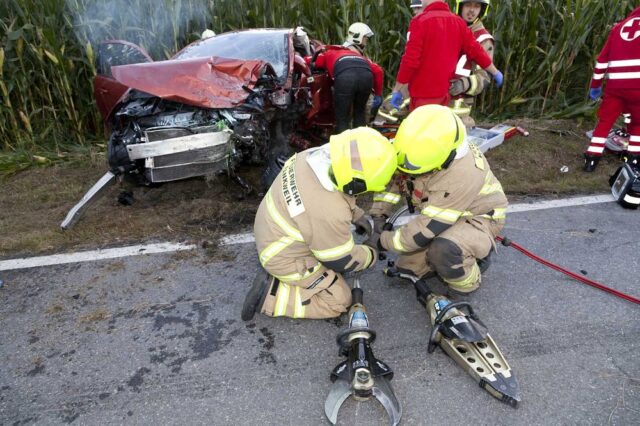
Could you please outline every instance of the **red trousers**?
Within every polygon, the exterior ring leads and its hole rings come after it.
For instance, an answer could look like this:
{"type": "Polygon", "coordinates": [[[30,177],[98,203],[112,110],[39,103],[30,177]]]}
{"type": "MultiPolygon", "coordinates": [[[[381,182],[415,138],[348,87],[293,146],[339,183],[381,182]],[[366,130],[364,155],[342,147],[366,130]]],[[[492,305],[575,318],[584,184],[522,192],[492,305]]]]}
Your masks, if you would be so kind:
{"type": "Polygon", "coordinates": [[[451,97],[447,94],[447,95],[437,98],[417,98],[411,97],[410,106],[410,112],[420,106],[432,104],[437,104],[445,106],[448,106],[451,97]]]}
{"type": "Polygon", "coordinates": [[[640,156],[640,89],[615,89],[605,88],[602,103],[598,111],[599,120],[593,133],[590,144],[585,153],[591,156],[602,156],[605,146],[605,142],[608,135],[615,122],[622,113],[630,113],[630,121],[627,127],[627,131],[630,135],[628,153],[635,156],[640,156]]]}

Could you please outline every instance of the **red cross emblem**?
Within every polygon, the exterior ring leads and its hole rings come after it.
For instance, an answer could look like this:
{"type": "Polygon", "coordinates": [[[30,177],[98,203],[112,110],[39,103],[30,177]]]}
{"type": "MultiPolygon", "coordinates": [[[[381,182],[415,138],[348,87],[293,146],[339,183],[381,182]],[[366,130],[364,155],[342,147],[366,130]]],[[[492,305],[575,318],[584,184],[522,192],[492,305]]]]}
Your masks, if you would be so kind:
{"type": "Polygon", "coordinates": [[[635,18],[630,20],[622,27],[620,31],[622,39],[628,41],[632,41],[640,36],[640,18],[635,18]]]}

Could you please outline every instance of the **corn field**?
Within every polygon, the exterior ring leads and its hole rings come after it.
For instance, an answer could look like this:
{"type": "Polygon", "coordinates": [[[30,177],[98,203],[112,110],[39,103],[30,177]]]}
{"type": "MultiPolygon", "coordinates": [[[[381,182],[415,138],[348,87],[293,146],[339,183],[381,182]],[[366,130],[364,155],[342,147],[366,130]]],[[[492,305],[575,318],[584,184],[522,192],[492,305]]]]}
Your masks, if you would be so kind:
{"type": "MultiPolygon", "coordinates": [[[[92,79],[95,74],[94,53],[99,42],[108,39],[124,39],[143,46],[156,61],[166,59],[187,44],[197,39],[206,27],[218,33],[243,28],[304,26],[311,37],[330,43],[342,42],[349,24],[356,21],[366,22],[376,32],[368,48],[368,54],[385,69],[387,89],[392,86],[404,47],[406,32],[411,15],[408,0],[40,0],[3,0],[0,7],[0,168],[11,153],[47,153],[60,156],[64,151],[104,140],[106,135],[92,95],[92,79]]],[[[587,101],[587,92],[595,56],[601,48],[612,24],[627,15],[639,2],[628,0],[494,0],[485,24],[496,38],[496,64],[505,74],[505,83],[501,91],[492,86],[479,102],[479,114],[486,116],[571,117],[594,114],[594,104],[587,101]]]]}

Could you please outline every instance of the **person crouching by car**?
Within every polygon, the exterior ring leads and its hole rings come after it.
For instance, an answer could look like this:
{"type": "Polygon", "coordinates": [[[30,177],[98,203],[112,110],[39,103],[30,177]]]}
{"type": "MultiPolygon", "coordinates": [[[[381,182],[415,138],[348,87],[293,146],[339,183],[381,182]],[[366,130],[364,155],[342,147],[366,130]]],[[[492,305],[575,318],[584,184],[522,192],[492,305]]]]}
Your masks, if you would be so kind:
{"type": "Polygon", "coordinates": [[[371,226],[363,211],[356,205],[356,195],[364,193],[384,190],[396,169],[396,154],[391,143],[373,128],[361,127],[331,136],[328,144],[296,154],[287,161],[263,199],[257,211],[254,226],[256,245],[261,266],[245,298],[241,316],[244,321],[251,320],[257,312],[268,316],[316,319],[337,317],[348,309],[351,303],[351,290],[341,274],[348,272],[365,270],[374,266],[378,254],[375,249],[355,243],[349,226],[353,223],[359,231],[371,234],[371,226]]]}
{"type": "Polygon", "coordinates": [[[358,22],[351,25],[348,30],[348,36],[343,46],[331,45],[325,46],[314,59],[306,58],[312,68],[322,68],[327,70],[330,76],[334,81],[334,90],[333,94],[336,125],[334,134],[338,134],[348,129],[366,126],[366,104],[373,90],[374,96],[372,108],[376,109],[381,105],[384,74],[380,66],[364,56],[364,50],[369,40],[374,34],[366,24],[358,22]]]}

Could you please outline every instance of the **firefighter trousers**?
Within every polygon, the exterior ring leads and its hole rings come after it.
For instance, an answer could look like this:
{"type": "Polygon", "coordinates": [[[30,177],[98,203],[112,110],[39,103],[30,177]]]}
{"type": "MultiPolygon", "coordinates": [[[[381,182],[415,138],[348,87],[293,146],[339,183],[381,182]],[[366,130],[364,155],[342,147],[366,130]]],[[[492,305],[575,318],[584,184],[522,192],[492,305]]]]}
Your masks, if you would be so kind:
{"type": "Polygon", "coordinates": [[[318,270],[310,276],[300,281],[284,283],[277,279],[273,280],[260,312],[271,317],[284,316],[294,318],[321,319],[337,317],[348,310],[351,304],[351,290],[349,286],[341,275],[321,265],[318,270]]]}
{"type": "Polygon", "coordinates": [[[398,270],[422,277],[431,272],[437,273],[449,287],[459,292],[468,293],[477,289],[481,281],[481,274],[476,260],[486,258],[495,246],[494,240],[504,225],[503,221],[496,221],[481,217],[475,217],[461,220],[434,238],[424,250],[407,254],[400,255],[396,263],[398,270]]]}
{"type": "Polygon", "coordinates": [[[615,122],[622,113],[626,113],[630,114],[630,121],[627,127],[627,131],[630,135],[628,149],[629,154],[635,156],[640,156],[640,89],[615,89],[605,88],[602,103],[598,111],[598,115],[599,119],[591,139],[590,144],[585,153],[591,156],[598,157],[602,155],[605,147],[605,143],[609,133],[615,122]]]}

